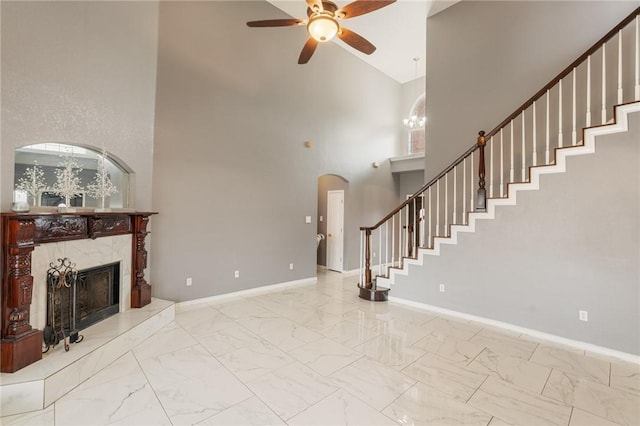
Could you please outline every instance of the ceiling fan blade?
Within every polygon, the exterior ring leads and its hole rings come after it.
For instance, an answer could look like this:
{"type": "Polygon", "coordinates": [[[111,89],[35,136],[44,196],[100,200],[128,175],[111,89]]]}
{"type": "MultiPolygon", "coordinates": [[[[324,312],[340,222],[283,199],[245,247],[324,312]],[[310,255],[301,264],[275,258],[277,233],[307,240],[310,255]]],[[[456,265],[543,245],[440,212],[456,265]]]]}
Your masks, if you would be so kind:
{"type": "Polygon", "coordinates": [[[343,27],[341,27],[337,35],[340,39],[352,47],[368,55],[372,54],[377,48],[367,40],[361,36],[354,32],[343,27]]]}
{"type": "Polygon", "coordinates": [[[313,11],[322,11],[323,9],[322,1],[320,0],[306,0],[306,2],[309,8],[313,11]]]}
{"type": "Polygon", "coordinates": [[[289,26],[302,25],[306,23],[304,20],[296,19],[273,19],[269,20],[250,21],[246,23],[248,27],[282,27],[289,26]]]}
{"type": "Polygon", "coordinates": [[[299,57],[298,64],[305,64],[308,62],[315,51],[318,44],[316,40],[311,37],[309,37],[302,50],[299,57]]]}
{"type": "Polygon", "coordinates": [[[343,19],[347,19],[362,15],[379,9],[389,5],[395,2],[397,0],[357,0],[348,4],[342,8],[335,12],[337,16],[343,19]]]}

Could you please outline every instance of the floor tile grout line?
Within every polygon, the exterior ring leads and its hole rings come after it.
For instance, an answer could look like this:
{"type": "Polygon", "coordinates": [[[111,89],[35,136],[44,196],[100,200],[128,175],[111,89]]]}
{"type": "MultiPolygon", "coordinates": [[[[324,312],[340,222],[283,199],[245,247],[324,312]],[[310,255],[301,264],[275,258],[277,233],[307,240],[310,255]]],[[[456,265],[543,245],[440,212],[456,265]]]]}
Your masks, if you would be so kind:
{"type": "Polygon", "coordinates": [[[541,389],[540,394],[542,396],[544,396],[544,391],[547,385],[552,373],[553,373],[554,369],[555,368],[551,367],[544,384],[541,389]]]}
{"type": "Polygon", "coordinates": [[[473,397],[480,389],[486,382],[489,378],[490,376],[488,375],[485,379],[474,391],[467,399],[464,404],[468,404],[469,402],[473,397]]]}
{"type": "Polygon", "coordinates": [[[149,378],[140,361],[132,349],[130,351],[143,375],[144,375],[145,379],[152,391],[158,403],[162,409],[166,417],[172,425],[174,424],[159,396],[155,388],[152,384],[149,378]]]}
{"type": "Polygon", "coordinates": [[[567,421],[567,426],[569,426],[571,423],[571,419],[572,419],[575,407],[572,406],[571,409],[571,411],[568,422],[567,421]]]}

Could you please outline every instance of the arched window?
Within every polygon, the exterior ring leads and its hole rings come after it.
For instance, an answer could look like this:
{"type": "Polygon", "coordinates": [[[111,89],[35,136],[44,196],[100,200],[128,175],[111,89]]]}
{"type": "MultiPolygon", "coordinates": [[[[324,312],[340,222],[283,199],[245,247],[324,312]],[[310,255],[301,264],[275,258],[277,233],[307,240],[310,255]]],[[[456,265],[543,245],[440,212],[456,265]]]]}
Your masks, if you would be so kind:
{"type": "MultiPolygon", "coordinates": [[[[425,153],[425,130],[423,125],[408,129],[408,154],[425,153]]],[[[426,117],[425,98],[425,94],[423,92],[416,100],[410,112],[410,117],[417,117],[418,121],[426,117]]]]}

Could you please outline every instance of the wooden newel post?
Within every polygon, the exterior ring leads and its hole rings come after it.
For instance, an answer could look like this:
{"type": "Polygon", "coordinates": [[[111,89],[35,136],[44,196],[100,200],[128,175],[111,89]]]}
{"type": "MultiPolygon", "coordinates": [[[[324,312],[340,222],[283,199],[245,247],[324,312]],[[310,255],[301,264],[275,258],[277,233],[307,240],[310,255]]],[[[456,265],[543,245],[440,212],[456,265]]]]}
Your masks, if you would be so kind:
{"type": "Polygon", "coordinates": [[[370,289],[373,287],[371,273],[371,266],[370,262],[371,254],[370,244],[371,234],[371,229],[366,229],[365,232],[365,283],[364,287],[370,289]]]}
{"type": "Polygon", "coordinates": [[[479,148],[479,187],[477,193],[477,198],[476,211],[483,212],[487,212],[487,202],[485,184],[485,158],[484,151],[486,142],[485,139],[485,131],[480,131],[477,139],[477,143],[479,148]]]}

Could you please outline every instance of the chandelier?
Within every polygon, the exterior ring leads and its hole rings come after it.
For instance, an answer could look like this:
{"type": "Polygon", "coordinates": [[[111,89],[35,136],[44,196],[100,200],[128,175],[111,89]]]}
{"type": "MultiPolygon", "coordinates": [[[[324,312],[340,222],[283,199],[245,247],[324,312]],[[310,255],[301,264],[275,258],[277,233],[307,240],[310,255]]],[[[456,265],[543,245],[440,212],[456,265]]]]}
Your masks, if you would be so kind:
{"type": "MultiPolygon", "coordinates": [[[[415,114],[411,114],[408,118],[403,119],[403,124],[408,128],[412,130],[417,129],[424,128],[426,121],[426,117],[422,116],[423,117],[419,117],[415,114]]],[[[414,88],[415,95],[415,99],[419,98],[418,97],[417,69],[419,58],[417,57],[413,57],[414,65],[414,82],[415,90],[414,88]]]]}

